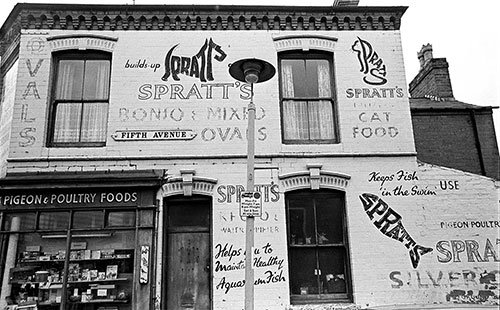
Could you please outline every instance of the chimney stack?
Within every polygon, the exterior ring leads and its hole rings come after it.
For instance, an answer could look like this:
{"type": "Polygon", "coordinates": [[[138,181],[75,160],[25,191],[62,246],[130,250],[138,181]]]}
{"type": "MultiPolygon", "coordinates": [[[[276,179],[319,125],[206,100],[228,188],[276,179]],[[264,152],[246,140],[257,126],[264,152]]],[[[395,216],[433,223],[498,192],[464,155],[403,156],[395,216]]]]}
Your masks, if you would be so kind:
{"type": "Polygon", "coordinates": [[[420,66],[420,70],[416,77],[409,83],[409,90],[411,97],[415,98],[430,97],[442,99],[454,99],[448,68],[448,64],[446,58],[433,58],[433,49],[431,44],[427,44],[422,46],[421,50],[417,53],[420,66]]]}

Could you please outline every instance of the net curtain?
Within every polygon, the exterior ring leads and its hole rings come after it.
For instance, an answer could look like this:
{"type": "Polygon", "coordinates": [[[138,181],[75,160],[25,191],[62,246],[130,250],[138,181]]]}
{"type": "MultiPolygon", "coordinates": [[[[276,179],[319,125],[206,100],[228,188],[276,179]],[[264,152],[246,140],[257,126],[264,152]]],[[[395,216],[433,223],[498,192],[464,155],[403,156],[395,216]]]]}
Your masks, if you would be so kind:
{"type": "Polygon", "coordinates": [[[284,132],[284,136],[285,140],[327,140],[335,138],[333,111],[331,99],[325,100],[319,98],[331,98],[331,84],[329,63],[325,60],[323,61],[316,61],[314,65],[304,62],[307,67],[306,70],[315,70],[315,74],[317,78],[317,84],[312,87],[318,88],[311,91],[318,97],[318,100],[288,99],[295,97],[295,87],[297,83],[306,83],[310,85],[311,81],[304,81],[299,77],[295,77],[292,65],[282,61],[282,86],[283,98],[288,98],[283,100],[284,132]]]}
{"type": "Polygon", "coordinates": [[[100,142],[105,141],[108,105],[110,68],[110,64],[108,60],[61,60],[59,63],[58,76],[56,87],[56,99],[59,103],[57,103],[54,133],[54,142],[100,142]]]}

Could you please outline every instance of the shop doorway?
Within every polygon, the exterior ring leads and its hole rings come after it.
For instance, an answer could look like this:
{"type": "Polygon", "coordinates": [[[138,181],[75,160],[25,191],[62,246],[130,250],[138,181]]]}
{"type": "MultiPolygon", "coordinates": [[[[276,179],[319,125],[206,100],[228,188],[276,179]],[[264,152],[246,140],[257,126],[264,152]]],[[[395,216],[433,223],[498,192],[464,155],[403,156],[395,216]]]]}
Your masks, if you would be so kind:
{"type": "Polygon", "coordinates": [[[211,274],[210,270],[211,262],[211,197],[198,196],[188,197],[180,197],[166,198],[165,203],[167,229],[166,230],[166,268],[164,277],[166,285],[165,296],[167,310],[211,310],[211,274]]]}

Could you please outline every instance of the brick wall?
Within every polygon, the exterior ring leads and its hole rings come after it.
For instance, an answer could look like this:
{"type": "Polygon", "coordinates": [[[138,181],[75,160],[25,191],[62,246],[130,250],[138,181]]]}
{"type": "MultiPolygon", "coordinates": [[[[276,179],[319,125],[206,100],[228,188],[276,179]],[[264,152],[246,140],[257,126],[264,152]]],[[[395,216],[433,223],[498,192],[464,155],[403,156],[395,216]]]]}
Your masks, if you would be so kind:
{"type": "Polygon", "coordinates": [[[409,91],[412,97],[418,98],[428,96],[435,96],[441,98],[453,98],[453,94],[451,82],[448,69],[448,64],[445,58],[436,58],[428,60],[428,61],[414,79],[409,83],[409,91]]]}
{"type": "Polygon", "coordinates": [[[458,169],[498,179],[499,175],[499,163],[498,150],[491,112],[491,110],[480,110],[476,111],[468,109],[451,109],[447,111],[442,110],[436,111],[412,111],[412,120],[418,159],[424,162],[458,169]],[[477,137],[475,130],[477,125],[477,137]]]}

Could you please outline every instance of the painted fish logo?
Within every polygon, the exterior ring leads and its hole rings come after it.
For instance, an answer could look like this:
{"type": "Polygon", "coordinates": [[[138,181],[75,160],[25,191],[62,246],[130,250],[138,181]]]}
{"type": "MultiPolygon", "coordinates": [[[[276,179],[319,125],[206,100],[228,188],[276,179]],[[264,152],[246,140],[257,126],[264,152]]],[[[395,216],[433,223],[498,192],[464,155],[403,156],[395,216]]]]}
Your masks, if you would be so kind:
{"type": "Polygon", "coordinates": [[[364,207],[366,213],[376,227],[386,236],[399,241],[408,249],[413,268],[417,268],[422,255],[432,252],[432,248],[425,247],[418,245],[405,229],[402,223],[402,217],[380,198],[374,194],[364,193],[359,197],[364,207]]]}

